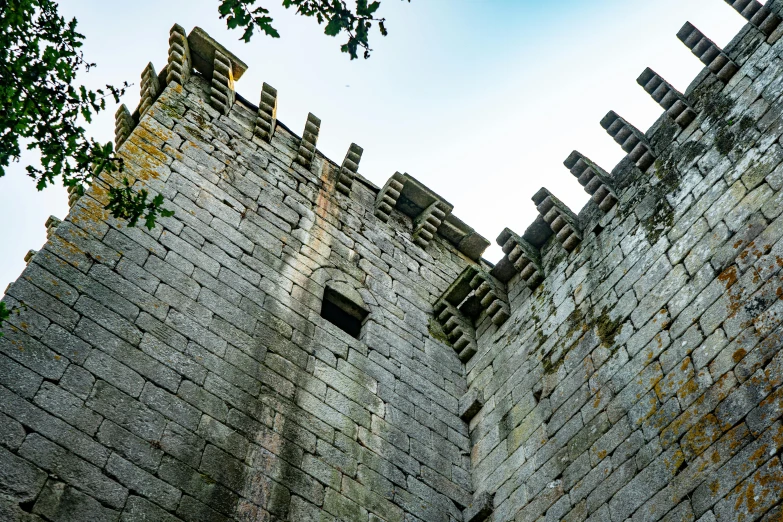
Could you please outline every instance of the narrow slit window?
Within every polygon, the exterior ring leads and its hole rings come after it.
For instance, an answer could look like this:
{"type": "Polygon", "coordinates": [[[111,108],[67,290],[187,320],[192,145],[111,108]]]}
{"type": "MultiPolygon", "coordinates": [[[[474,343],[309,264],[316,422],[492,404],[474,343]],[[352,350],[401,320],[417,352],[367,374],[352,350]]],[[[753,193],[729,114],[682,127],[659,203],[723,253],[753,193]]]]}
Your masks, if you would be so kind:
{"type": "Polygon", "coordinates": [[[322,303],[321,314],[322,317],[353,337],[358,339],[361,331],[362,326],[368,314],[368,312],[330,287],[326,287],[322,303]]]}

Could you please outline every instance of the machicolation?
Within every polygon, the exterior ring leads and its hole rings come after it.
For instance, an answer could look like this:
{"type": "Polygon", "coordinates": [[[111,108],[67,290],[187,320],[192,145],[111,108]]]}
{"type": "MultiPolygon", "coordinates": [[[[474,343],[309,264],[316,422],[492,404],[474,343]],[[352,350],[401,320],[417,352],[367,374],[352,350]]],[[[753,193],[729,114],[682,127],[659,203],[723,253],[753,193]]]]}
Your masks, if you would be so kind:
{"type": "Polygon", "coordinates": [[[497,239],[505,256],[494,265],[480,257],[490,242],[454,215],[454,206],[409,174],[396,173],[379,189],[359,173],[363,149],[353,143],[339,165],[317,150],[321,121],[310,113],[299,136],[277,119],[277,90],[264,83],[258,107],[234,90],[248,66],[201,30],[171,29],[167,64],[159,73],[151,63],[142,73],[140,107],[117,110],[115,142],[135,186],[163,196],[175,213],[150,231],[113,220],[105,209],[108,187],[120,182],[106,174],[82,196],[71,192],[69,216],[47,220],[48,241],[40,251],[28,253],[26,270],[7,290],[3,301],[15,310],[0,339],[0,521],[381,521],[398,522],[783,521],[783,206],[783,0],[728,2],[750,22],[724,50],[688,22],[677,35],[706,67],[683,94],[648,67],[637,81],[666,111],[646,133],[611,110],[600,124],[628,155],[610,172],[575,150],[563,163],[592,198],[577,215],[545,187],[531,197],[539,215],[525,231],[503,230],[497,239]]]}

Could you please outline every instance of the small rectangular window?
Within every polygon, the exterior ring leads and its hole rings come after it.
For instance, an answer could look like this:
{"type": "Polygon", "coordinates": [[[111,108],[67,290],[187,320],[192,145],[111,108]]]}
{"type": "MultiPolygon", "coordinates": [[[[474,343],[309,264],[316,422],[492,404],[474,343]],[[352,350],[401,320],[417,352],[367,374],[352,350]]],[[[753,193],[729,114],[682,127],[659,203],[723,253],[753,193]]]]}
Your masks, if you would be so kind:
{"type": "Polygon", "coordinates": [[[322,303],[321,316],[325,319],[333,324],[353,337],[358,339],[363,324],[368,314],[368,312],[355,304],[331,288],[327,287],[324,293],[324,297],[322,303]]]}

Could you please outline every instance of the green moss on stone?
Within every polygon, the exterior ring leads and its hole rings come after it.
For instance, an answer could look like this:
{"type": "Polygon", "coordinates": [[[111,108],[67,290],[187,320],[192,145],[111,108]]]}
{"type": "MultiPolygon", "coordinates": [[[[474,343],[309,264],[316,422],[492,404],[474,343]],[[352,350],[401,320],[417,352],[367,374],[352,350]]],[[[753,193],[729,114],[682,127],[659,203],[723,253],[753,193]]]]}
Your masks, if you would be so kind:
{"type": "Polygon", "coordinates": [[[621,320],[611,320],[608,312],[605,308],[596,320],[595,325],[598,336],[603,346],[610,349],[614,344],[616,338],[619,333],[622,322],[621,320]]]}
{"type": "Polygon", "coordinates": [[[639,202],[651,194],[656,202],[655,208],[649,216],[639,221],[644,230],[650,244],[655,244],[665,232],[673,226],[674,220],[674,210],[669,203],[666,196],[675,192],[680,186],[681,176],[676,167],[677,161],[683,161],[687,164],[691,162],[703,152],[703,147],[694,147],[685,145],[676,158],[671,156],[666,159],[657,159],[655,165],[655,175],[658,179],[659,183],[639,195],[639,202]]]}
{"type": "Polygon", "coordinates": [[[447,345],[452,346],[450,341],[443,330],[440,324],[431,317],[430,316],[428,324],[428,330],[431,336],[435,339],[447,345]]]}
{"type": "Polygon", "coordinates": [[[747,132],[749,130],[755,125],[755,120],[749,116],[745,116],[740,120],[739,125],[739,129],[741,133],[747,132]]]}
{"type": "Polygon", "coordinates": [[[716,120],[720,119],[732,107],[732,101],[726,96],[720,93],[715,93],[709,90],[701,94],[704,98],[704,107],[703,111],[706,118],[716,120]]]}
{"type": "Polygon", "coordinates": [[[542,361],[543,367],[545,375],[550,375],[556,373],[560,367],[564,362],[565,353],[558,360],[553,363],[551,359],[552,354],[548,354],[542,361]]]}
{"type": "Polygon", "coordinates": [[[715,142],[716,147],[719,152],[723,155],[727,155],[731,152],[736,140],[736,136],[727,126],[718,132],[715,142]]]}
{"type": "Polygon", "coordinates": [[[688,142],[678,149],[678,152],[680,156],[680,163],[686,165],[690,165],[694,160],[705,152],[707,148],[705,145],[700,142],[688,142]]]}
{"type": "Polygon", "coordinates": [[[211,140],[202,133],[201,130],[191,125],[184,125],[185,129],[191,134],[197,138],[204,143],[209,143],[211,140]]]}
{"type": "Polygon", "coordinates": [[[657,200],[654,212],[647,218],[641,221],[640,224],[644,229],[648,240],[651,245],[654,245],[666,231],[672,227],[674,223],[674,210],[664,196],[657,200]]]}
{"type": "MultiPolygon", "coordinates": [[[[586,330],[586,324],[584,314],[580,308],[576,308],[565,322],[569,327],[562,339],[567,341],[570,340],[575,332],[586,330]]],[[[576,346],[576,343],[572,343],[570,348],[561,352],[558,360],[553,362],[551,352],[542,358],[542,362],[545,374],[551,374],[556,372],[563,363],[566,357],[572,348],[576,346]]],[[[542,346],[547,337],[538,332],[544,340],[538,346],[542,346]]]]}
{"type": "Polygon", "coordinates": [[[681,128],[670,118],[664,118],[655,136],[655,143],[662,144],[664,147],[673,142],[674,138],[681,128]]]}

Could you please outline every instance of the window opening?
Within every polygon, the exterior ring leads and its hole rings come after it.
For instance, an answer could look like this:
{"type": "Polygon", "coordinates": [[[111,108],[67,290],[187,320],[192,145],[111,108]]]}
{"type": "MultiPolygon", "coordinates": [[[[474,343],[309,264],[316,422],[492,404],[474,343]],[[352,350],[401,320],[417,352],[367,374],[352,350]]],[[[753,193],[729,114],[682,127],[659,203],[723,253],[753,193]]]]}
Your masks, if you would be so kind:
{"type": "Polygon", "coordinates": [[[321,316],[322,317],[353,337],[358,339],[363,324],[368,314],[368,312],[330,287],[326,287],[322,303],[321,316]]]}

